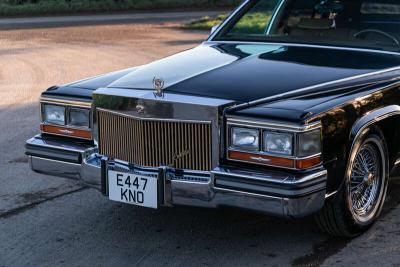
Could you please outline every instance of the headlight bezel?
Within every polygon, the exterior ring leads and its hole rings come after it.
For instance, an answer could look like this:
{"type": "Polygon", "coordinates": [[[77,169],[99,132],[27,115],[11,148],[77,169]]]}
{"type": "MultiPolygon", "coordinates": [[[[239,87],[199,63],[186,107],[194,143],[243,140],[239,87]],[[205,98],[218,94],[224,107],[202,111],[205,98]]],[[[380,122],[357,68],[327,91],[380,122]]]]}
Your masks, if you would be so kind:
{"type": "Polygon", "coordinates": [[[258,121],[239,118],[229,118],[228,116],[226,125],[227,129],[226,155],[228,160],[255,164],[296,170],[301,169],[307,169],[316,167],[322,164],[323,141],[322,138],[322,126],[320,121],[301,126],[292,124],[258,121]],[[260,130],[261,139],[260,149],[259,151],[241,150],[236,149],[231,144],[231,131],[232,127],[241,127],[260,130]],[[266,133],[289,135],[292,135],[292,141],[291,154],[276,153],[265,151],[265,137],[266,133]],[[319,136],[319,152],[305,155],[299,155],[300,140],[303,135],[313,132],[319,136]],[[237,156],[241,153],[240,157],[237,156]]]}
{"type": "Polygon", "coordinates": [[[89,102],[83,102],[63,100],[53,99],[47,99],[41,98],[40,103],[40,108],[41,122],[40,126],[42,133],[60,136],[63,136],[80,139],[91,140],[93,139],[92,127],[93,123],[91,103],[89,102]],[[60,124],[52,123],[52,121],[48,121],[45,116],[46,106],[56,106],[64,108],[64,123],[60,124]],[[88,121],[86,125],[75,125],[71,123],[70,116],[70,112],[78,110],[87,112],[88,116],[88,121]]]}

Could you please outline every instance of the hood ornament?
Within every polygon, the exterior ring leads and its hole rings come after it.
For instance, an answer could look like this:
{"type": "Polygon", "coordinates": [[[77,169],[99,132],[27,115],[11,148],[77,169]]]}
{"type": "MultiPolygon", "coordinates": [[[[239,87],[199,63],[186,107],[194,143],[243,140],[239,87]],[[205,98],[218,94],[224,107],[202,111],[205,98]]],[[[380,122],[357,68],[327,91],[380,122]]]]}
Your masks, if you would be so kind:
{"type": "Polygon", "coordinates": [[[155,97],[163,97],[164,95],[163,91],[165,84],[164,80],[162,78],[154,77],[153,82],[153,83],[155,90],[155,94],[154,92],[155,97]]]}

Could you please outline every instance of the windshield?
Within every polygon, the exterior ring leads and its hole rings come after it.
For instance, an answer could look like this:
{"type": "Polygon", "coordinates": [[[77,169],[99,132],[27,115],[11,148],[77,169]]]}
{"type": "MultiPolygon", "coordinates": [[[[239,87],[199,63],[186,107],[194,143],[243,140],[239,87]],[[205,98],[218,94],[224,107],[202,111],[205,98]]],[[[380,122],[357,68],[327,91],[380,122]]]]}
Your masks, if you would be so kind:
{"type": "Polygon", "coordinates": [[[260,41],[292,43],[300,43],[322,45],[342,46],[375,49],[400,52],[400,0],[259,0],[249,2],[235,17],[228,22],[215,38],[215,40],[236,41],[260,41]]]}

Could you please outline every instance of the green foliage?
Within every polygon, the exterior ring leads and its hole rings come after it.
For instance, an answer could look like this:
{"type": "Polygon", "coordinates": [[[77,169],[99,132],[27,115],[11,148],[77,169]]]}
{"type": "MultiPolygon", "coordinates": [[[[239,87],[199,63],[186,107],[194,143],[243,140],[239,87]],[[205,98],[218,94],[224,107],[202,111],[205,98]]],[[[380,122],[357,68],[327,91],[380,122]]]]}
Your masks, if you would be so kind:
{"type": "MultiPolygon", "coordinates": [[[[244,33],[249,34],[258,34],[264,32],[269,21],[272,15],[258,12],[243,17],[235,26],[231,31],[231,33],[236,34],[244,33]]],[[[209,30],[214,26],[221,24],[228,15],[221,15],[217,17],[204,17],[200,19],[192,21],[184,25],[183,27],[188,29],[209,30]]]]}
{"type": "Polygon", "coordinates": [[[51,14],[67,14],[83,12],[101,12],[122,11],[145,10],[154,10],[172,8],[207,8],[230,7],[234,6],[241,2],[241,0],[0,0],[0,16],[30,15],[51,14]]]}
{"type": "Polygon", "coordinates": [[[228,15],[221,15],[217,17],[211,17],[207,16],[190,22],[184,25],[183,24],[183,28],[201,30],[211,30],[212,27],[218,25],[222,23],[227,16],[228,15]]]}
{"type": "Polygon", "coordinates": [[[244,16],[235,26],[231,31],[232,34],[239,34],[243,33],[248,34],[262,34],[265,30],[271,18],[271,14],[262,12],[258,12],[254,13],[250,13],[244,16]]]}

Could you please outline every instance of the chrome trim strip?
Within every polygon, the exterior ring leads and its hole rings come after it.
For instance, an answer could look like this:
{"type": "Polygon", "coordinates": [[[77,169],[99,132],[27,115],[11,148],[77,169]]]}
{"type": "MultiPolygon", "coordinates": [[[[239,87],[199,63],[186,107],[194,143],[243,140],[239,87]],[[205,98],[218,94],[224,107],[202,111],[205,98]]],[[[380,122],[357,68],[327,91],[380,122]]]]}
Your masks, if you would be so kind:
{"type": "Polygon", "coordinates": [[[211,180],[207,182],[198,182],[186,180],[174,179],[172,180],[171,181],[171,182],[176,183],[182,183],[186,184],[201,185],[210,184],[211,180]]]}
{"type": "Polygon", "coordinates": [[[278,6],[274,11],[273,13],[274,13],[270,21],[267,29],[266,34],[269,35],[273,25],[275,24],[275,20],[282,7],[285,2],[285,0],[281,0],[281,1],[278,6]]]}
{"type": "Polygon", "coordinates": [[[336,194],[338,191],[334,191],[334,192],[327,194],[325,196],[326,199],[336,194]]]}
{"type": "Polygon", "coordinates": [[[395,55],[399,56],[400,52],[386,51],[363,48],[343,47],[338,46],[322,45],[307,44],[301,43],[292,43],[265,41],[266,42],[259,41],[261,42],[251,41],[215,41],[211,40],[209,41],[203,42],[204,45],[209,44],[213,45],[220,44],[256,44],[258,45],[263,44],[279,46],[289,46],[289,47],[293,46],[302,47],[317,48],[332,49],[348,51],[370,52],[374,53],[395,55]]]}
{"type": "Polygon", "coordinates": [[[150,100],[151,101],[155,101],[159,103],[172,103],[189,104],[201,106],[210,106],[214,107],[225,106],[234,103],[234,100],[216,98],[201,96],[195,96],[191,95],[179,94],[171,92],[164,92],[161,98],[154,95],[154,90],[144,89],[138,89],[116,88],[99,88],[93,93],[96,95],[102,95],[123,97],[130,98],[135,98],[142,101],[150,100]]]}
{"type": "Polygon", "coordinates": [[[327,176],[327,171],[325,170],[319,171],[319,172],[308,175],[298,180],[287,180],[289,177],[282,181],[278,181],[274,179],[271,179],[266,177],[260,178],[256,176],[252,175],[251,178],[247,175],[245,175],[234,173],[219,171],[215,171],[210,172],[214,175],[219,175],[228,176],[246,179],[259,181],[263,181],[278,184],[292,184],[292,185],[304,183],[325,176],[327,176]]]}
{"type": "Polygon", "coordinates": [[[41,97],[40,99],[40,103],[44,103],[53,104],[70,106],[75,107],[91,108],[92,106],[92,101],[84,102],[73,100],[61,99],[53,98],[41,97]]]}
{"type": "Polygon", "coordinates": [[[266,195],[259,194],[247,192],[235,190],[222,188],[218,187],[214,187],[215,190],[218,191],[222,191],[227,192],[234,193],[242,195],[256,197],[261,198],[274,199],[278,200],[282,200],[282,197],[278,197],[266,195]]]}
{"type": "Polygon", "coordinates": [[[322,152],[309,156],[305,157],[296,157],[296,160],[305,160],[313,158],[320,156],[322,156],[322,152]]]}
{"type": "Polygon", "coordinates": [[[34,156],[29,156],[29,158],[34,159],[38,159],[52,162],[64,164],[69,165],[77,166],[81,166],[81,164],[73,163],[62,161],[56,160],[45,158],[38,157],[34,156]]]}
{"type": "Polygon", "coordinates": [[[227,124],[229,125],[233,125],[251,127],[255,127],[265,129],[277,130],[293,132],[306,132],[317,129],[322,127],[321,122],[317,122],[305,125],[298,125],[286,123],[273,122],[265,121],[250,119],[241,119],[233,117],[227,117],[227,124]]]}
{"type": "Polygon", "coordinates": [[[213,122],[209,121],[186,120],[174,119],[167,119],[155,118],[139,117],[132,115],[127,114],[111,110],[101,108],[97,108],[98,111],[100,111],[116,115],[128,118],[132,118],[138,120],[147,121],[151,121],[170,122],[174,122],[189,123],[206,124],[210,124],[213,122]]]}

